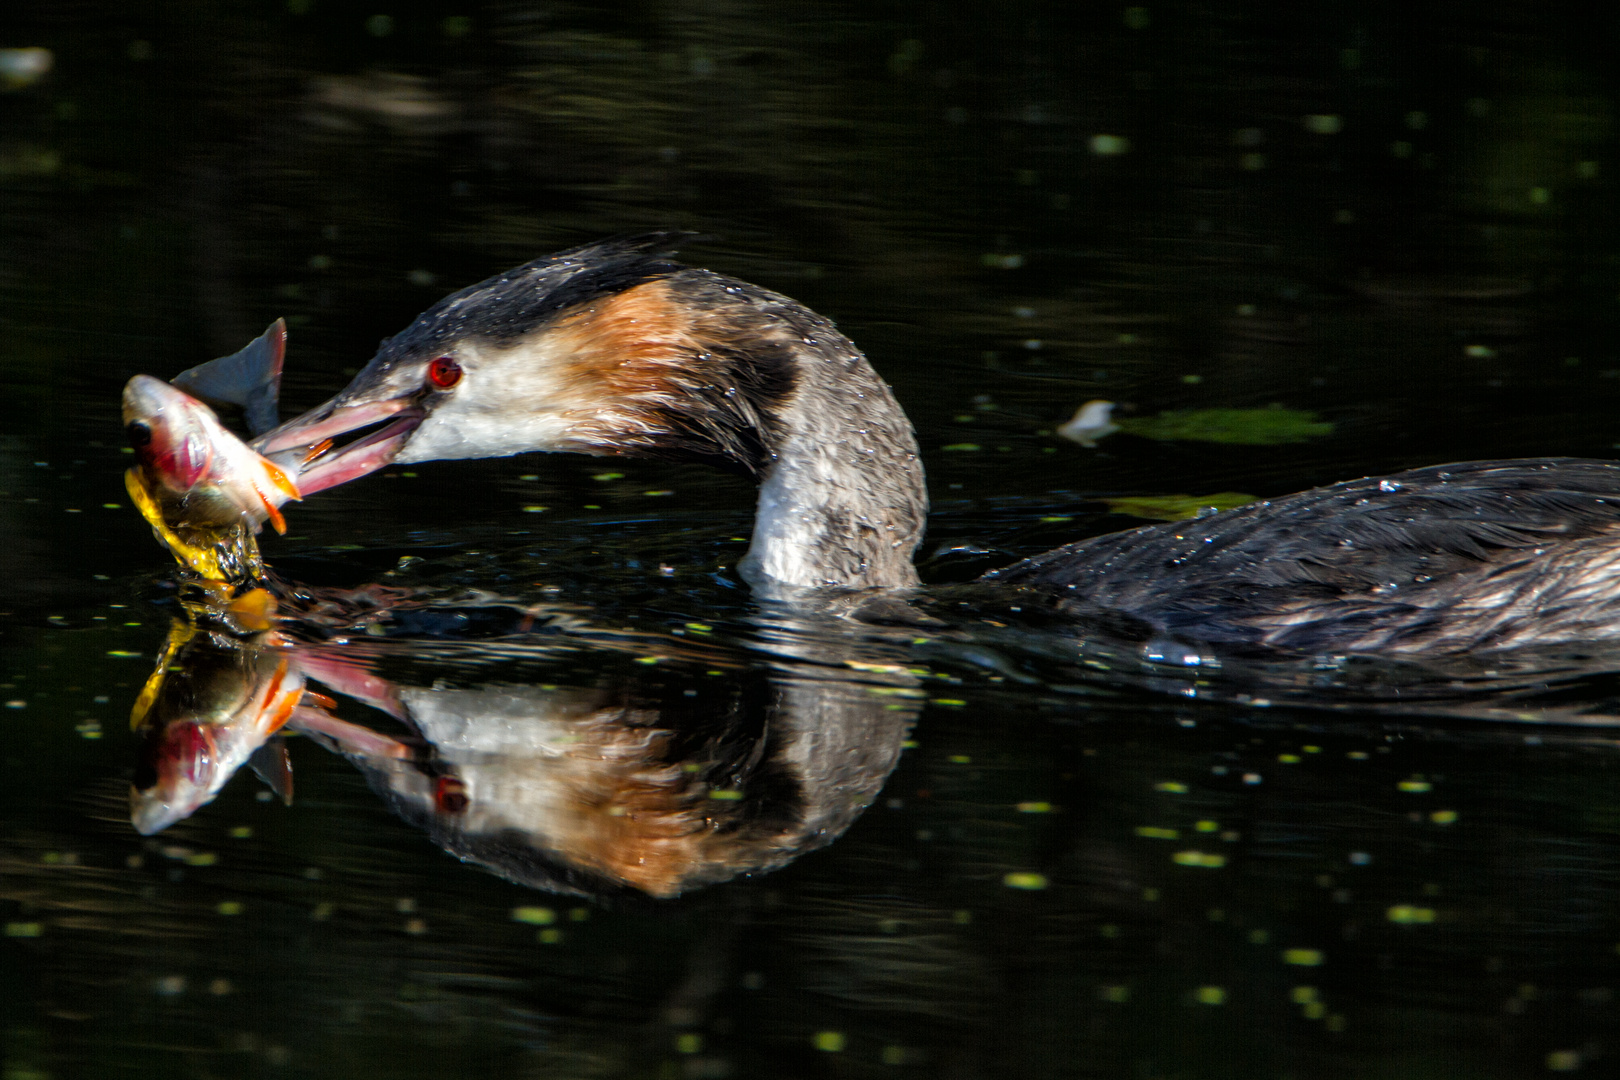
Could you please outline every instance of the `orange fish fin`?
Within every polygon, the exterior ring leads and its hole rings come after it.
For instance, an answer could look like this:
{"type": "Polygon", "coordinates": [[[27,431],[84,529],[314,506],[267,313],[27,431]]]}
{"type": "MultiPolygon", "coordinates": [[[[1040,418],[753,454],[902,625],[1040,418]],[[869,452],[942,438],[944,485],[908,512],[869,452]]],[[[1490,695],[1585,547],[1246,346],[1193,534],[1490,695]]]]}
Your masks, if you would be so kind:
{"type": "Polygon", "coordinates": [[[278,705],[275,713],[271,717],[266,727],[267,734],[275,734],[289,721],[298,705],[298,698],[289,694],[278,705]]]}
{"type": "Polygon", "coordinates": [[[287,529],[285,520],[278,507],[255,483],[253,488],[266,512],[270,522],[278,534],[285,534],[287,529]]]}
{"type": "Polygon", "coordinates": [[[264,588],[253,588],[229,601],[226,608],[244,629],[255,632],[269,629],[273,624],[277,609],[276,599],[264,588]]]}
{"type": "Polygon", "coordinates": [[[295,501],[301,501],[302,495],[296,484],[287,476],[285,472],[268,460],[262,460],[262,466],[272,485],[291,499],[295,501]]]}
{"type": "Polygon", "coordinates": [[[289,665],[287,659],[282,659],[270,680],[260,709],[261,713],[270,712],[265,728],[266,734],[273,734],[283,726],[291,716],[302,695],[301,687],[298,693],[287,693],[284,687],[289,665]]]}

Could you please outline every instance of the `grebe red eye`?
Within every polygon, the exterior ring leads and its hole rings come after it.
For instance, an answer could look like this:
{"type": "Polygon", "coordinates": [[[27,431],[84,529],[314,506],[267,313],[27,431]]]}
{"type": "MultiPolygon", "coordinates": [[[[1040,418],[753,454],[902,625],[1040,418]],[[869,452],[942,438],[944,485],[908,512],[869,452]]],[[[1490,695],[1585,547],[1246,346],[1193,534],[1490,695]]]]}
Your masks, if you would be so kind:
{"type": "Polygon", "coordinates": [[[435,802],[440,812],[447,814],[460,814],[467,809],[470,801],[466,791],[466,784],[458,778],[445,776],[437,779],[435,787],[435,802]]]}
{"type": "Polygon", "coordinates": [[[457,384],[462,376],[462,367],[449,357],[438,357],[428,364],[427,376],[430,383],[435,387],[441,389],[447,389],[457,384]]]}

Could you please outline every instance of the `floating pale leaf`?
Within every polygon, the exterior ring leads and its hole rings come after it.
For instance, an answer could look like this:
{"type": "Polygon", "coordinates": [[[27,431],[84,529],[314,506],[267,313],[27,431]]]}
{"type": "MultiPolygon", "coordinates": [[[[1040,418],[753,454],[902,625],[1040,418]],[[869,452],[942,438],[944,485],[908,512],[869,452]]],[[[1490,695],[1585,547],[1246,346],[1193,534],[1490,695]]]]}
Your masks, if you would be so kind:
{"type": "Polygon", "coordinates": [[[1314,412],[1275,407],[1262,409],[1216,409],[1169,411],[1152,418],[1124,418],[1116,421],[1121,429],[1128,433],[1160,441],[1194,441],[1250,445],[1276,445],[1301,442],[1332,434],[1334,423],[1317,420],[1314,412]]]}

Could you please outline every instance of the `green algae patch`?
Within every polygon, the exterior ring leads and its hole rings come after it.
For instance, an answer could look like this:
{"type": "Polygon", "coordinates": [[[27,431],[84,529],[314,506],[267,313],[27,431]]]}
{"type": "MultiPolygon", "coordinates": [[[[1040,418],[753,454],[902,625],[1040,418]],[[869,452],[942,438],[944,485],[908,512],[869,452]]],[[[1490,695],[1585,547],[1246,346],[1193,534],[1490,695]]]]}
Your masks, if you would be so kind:
{"type": "Polygon", "coordinates": [[[536,906],[521,906],[513,909],[511,915],[512,921],[539,926],[550,925],[556,921],[556,914],[551,908],[536,906]]]}
{"type": "Polygon", "coordinates": [[[1256,502],[1258,497],[1244,493],[1227,491],[1204,495],[1123,496],[1100,499],[1114,513],[1150,520],[1174,521],[1192,519],[1256,502]]]}
{"type": "Polygon", "coordinates": [[[1434,909],[1425,907],[1403,904],[1391,906],[1386,912],[1386,918],[1391,922],[1400,925],[1422,925],[1434,923],[1436,915],[1434,909]]]}
{"type": "Polygon", "coordinates": [[[1044,890],[1048,884],[1047,878],[1042,874],[1030,872],[1013,872],[1005,875],[1002,882],[1006,887],[1030,891],[1044,890]]]}
{"type": "Polygon", "coordinates": [[[1271,407],[1262,409],[1215,409],[1167,411],[1150,418],[1123,418],[1116,421],[1123,432],[1158,441],[1192,441],[1244,445],[1279,445],[1303,442],[1332,434],[1336,426],[1331,422],[1317,420],[1315,412],[1271,407]]]}

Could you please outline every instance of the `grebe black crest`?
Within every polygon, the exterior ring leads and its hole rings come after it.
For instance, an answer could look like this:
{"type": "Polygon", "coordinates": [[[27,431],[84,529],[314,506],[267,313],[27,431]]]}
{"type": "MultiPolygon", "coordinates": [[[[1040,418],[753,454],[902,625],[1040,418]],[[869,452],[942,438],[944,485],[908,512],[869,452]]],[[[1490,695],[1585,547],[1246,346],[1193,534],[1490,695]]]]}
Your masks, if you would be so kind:
{"type": "MultiPolygon", "coordinates": [[[[781,294],[671,260],[670,253],[688,234],[665,231],[602,241],[541,258],[444,298],[380,348],[370,363],[334,399],[265,435],[256,445],[265,453],[299,447],[380,423],[384,426],[308,467],[300,484],[313,491],[363,475],[385,464],[556,451],[700,461],[750,475],[761,487],[752,544],[738,570],[763,595],[794,596],[809,590],[907,589],[920,583],[912,563],[929,508],[915,436],[903,410],[861,352],[827,320],[781,294]]],[[[1449,652],[1578,641],[1615,634],[1620,618],[1620,465],[1597,460],[1534,459],[1456,464],[1346,482],[1185,522],[1150,526],[1073,543],[984,577],[1062,607],[1125,612],[1161,631],[1195,640],[1307,652],[1449,652]]]]}

